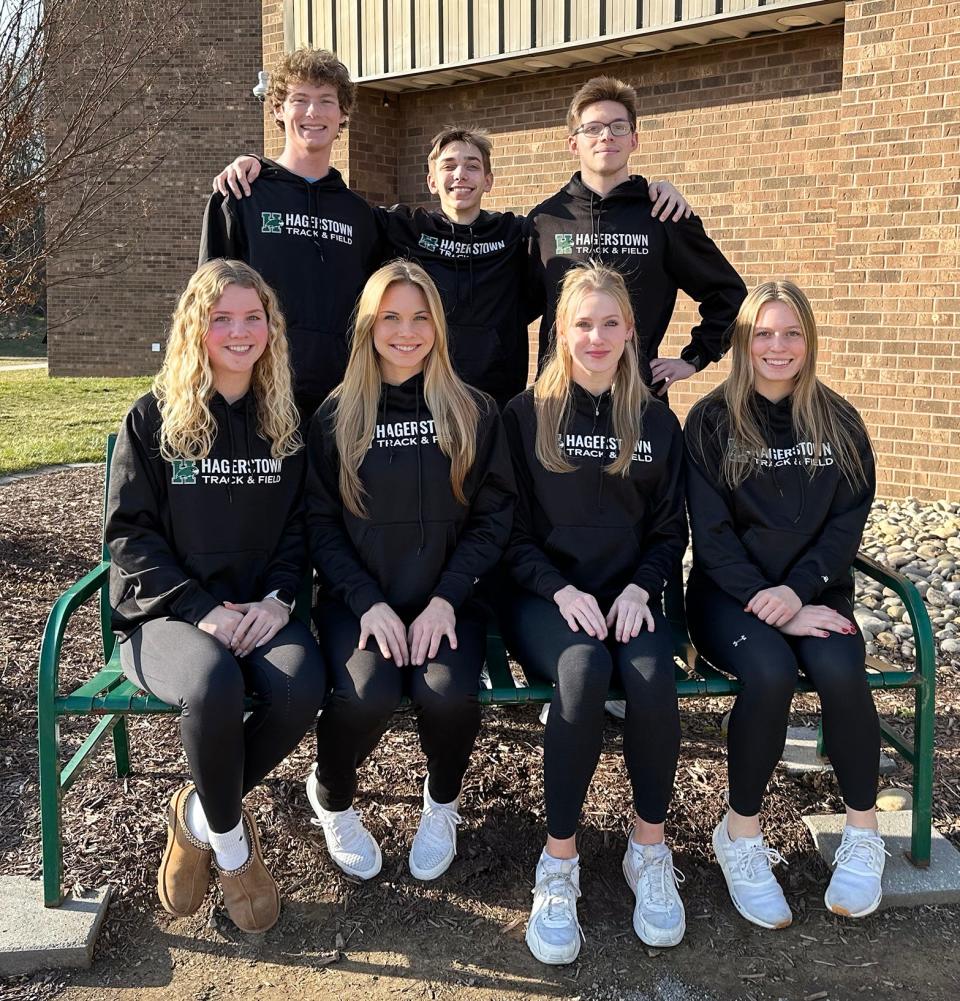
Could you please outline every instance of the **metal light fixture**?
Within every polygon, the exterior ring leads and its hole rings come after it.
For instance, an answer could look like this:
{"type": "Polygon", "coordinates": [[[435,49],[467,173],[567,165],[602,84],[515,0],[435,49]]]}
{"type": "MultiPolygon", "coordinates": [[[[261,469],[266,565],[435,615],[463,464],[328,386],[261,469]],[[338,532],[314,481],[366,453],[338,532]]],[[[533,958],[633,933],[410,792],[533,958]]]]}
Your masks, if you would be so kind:
{"type": "Polygon", "coordinates": [[[778,23],[786,27],[806,27],[817,23],[816,19],[807,15],[801,14],[791,14],[782,16],[777,18],[778,23]]]}
{"type": "Polygon", "coordinates": [[[269,73],[263,69],[258,72],[258,81],[252,90],[252,93],[259,102],[263,103],[266,96],[269,80],[269,73]]]}

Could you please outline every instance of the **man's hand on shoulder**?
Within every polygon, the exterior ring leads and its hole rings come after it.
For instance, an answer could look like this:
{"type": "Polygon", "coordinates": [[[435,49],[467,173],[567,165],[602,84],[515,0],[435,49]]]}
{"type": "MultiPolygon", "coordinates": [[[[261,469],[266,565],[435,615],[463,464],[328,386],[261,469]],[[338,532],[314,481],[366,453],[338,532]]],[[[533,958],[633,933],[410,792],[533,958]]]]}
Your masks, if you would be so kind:
{"type": "Polygon", "coordinates": [[[657,358],[650,361],[652,385],[662,383],[661,387],[657,392],[657,396],[663,396],[675,383],[683,380],[695,374],[697,370],[693,365],[681,359],[663,358],[657,358]]]}
{"type": "Polygon", "coordinates": [[[672,183],[662,179],[648,182],[648,190],[650,199],[654,204],[650,215],[663,221],[671,221],[676,222],[683,218],[689,218],[693,212],[691,207],[672,183]]]}
{"type": "Polygon", "coordinates": [[[254,156],[245,154],[236,158],[222,171],[213,180],[211,188],[225,198],[230,192],[238,199],[251,194],[250,184],[258,177],[261,170],[261,162],[254,156]]]}

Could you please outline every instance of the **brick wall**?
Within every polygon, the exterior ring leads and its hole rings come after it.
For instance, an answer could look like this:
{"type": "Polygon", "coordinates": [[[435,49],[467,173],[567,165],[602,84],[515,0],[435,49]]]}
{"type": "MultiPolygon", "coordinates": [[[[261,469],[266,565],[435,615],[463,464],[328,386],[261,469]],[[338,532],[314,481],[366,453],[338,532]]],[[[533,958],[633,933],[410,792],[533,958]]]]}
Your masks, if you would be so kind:
{"type": "MultiPolygon", "coordinates": [[[[960,242],[956,164],[960,161],[957,103],[960,16],[955,6],[914,2],[849,2],[845,25],[620,62],[610,70],[634,83],[640,96],[641,122],[634,172],[672,179],[693,203],[713,238],[751,286],[775,276],[795,279],[808,291],[821,325],[821,375],[862,410],[877,447],[881,495],[960,498],[960,343],[952,333],[960,300],[957,281],[960,242]]],[[[495,184],[486,204],[495,209],[526,210],[564,183],[576,166],[566,148],[563,124],[568,97],[597,67],[402,95],[397,162],[399,199],[429,205],[423,170],[429,140],[442,122],[465,122],[485,127],[493,133],[495,184]]],[[[671,396],[680,416],[727,371],[722,363],[682,384],[671,396]]],[[[695,305],[681,295],[663,353],[678,353],[696,316],[695,305]]]]}
{"type": "Polygon", "coordinates": [[[874,435],[886,494],[960,498],[960,346],[956,330],[960,301],[960,181],[960,7],[956,4],[888,0],[846,4],[840,149],[838,162],[833,309],[829,320],[835,346],[830,375],[836,388],[859,405],[874,435]]]}
{"type": "MultiPolygon", "coordinates": [[[[690,198],[714,238],[750,285],[771,277],[792,277],[809,291],[822,327],[821,362],[823,378],[860,407],[877,444],[882,495],[960,498],[960,343],[953,332],[958,308],[960,229],[957,194],[960,11],[955,4],[901,0],[848,2],[844,25],[640,58],[609,67],[638,86],[642,122],[633,169],[651,178],[668,177],[690,198]]],[[[197,227],[209,176],[260,128],[268,156],[280,153],[283,136],[246,96],[258,67],[270,68],[284,51],[282,1],[263,3],[263,56],[254,51],[257,17],[244,11],[230,23],[229,64],[189,119],[161,180],[167,210],[147,223],[147,255],[118,280],[51,292],[51,314],[80,313],[50,340],[54,371],[148,371],[158,360],[147,351],[193,263],[197,227]]],[[[365,90],[332,159],[353,187],[377,202],[430,203],[424,180],[428,141],[442,123],[463,122],[487,127],[495,138],[495,185],[487,203],[491,208],[525,210],[560,186],[576,167],[565,145],[564,114],[571,93],[600,67],[585,68],[393,96],[385,109],[380,91],[365,90]]],[[[723,376],[724,364],[683,383],[672,395],[679,415],[723,376]]],[[[678,353],[696,316],[694,305],[681,296],[664,351],[678,353]]],[[[215,4],[198,4],[198,29],[216,38],[215,4]]]]}
{"type": "MultiPolygon", "coordinates": [[[[151,343],[162,342],[177,295],[196,266],[201,219],[212,175],[240,148],[259,148],[261,133],[260,110],[250,92],[261,64],[261,13],[259,0],[244,0],[231,4],[229,17],[224,17],[222,4],[205,0],[188,6],[191,23],[181,60],[185,66],[200,58],[211,60],[208,82],[181,115],[174,129],[154,142],[153,153],[161,162],[159,168],[138,190],[137,197],[109,206],[107,224],[97,239],[52,260],[49,266],[49,362],[51,375],[141,374],[156,371],[161,355],[150,352],[151,343]],[[63,276],[92,272],[91,277],[58,285],[63,276]],[[108,276],[98,273],[102,261],[111,262],[108,276]]],[[[53,191],[47,210],[55,220],[75,205],[75,191],[53,191]]]]}

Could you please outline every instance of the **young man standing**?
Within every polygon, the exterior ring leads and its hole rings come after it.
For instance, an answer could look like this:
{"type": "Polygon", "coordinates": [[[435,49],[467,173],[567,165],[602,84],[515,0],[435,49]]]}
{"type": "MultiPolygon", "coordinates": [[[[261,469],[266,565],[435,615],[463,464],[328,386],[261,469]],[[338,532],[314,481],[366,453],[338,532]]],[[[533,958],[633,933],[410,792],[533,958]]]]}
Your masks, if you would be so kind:
{"type": "Polygon", "coordinates": [[[351,313],[366,278],[380,263],[377,225],[368,203],[346,187],[339,172],[330,166],[331,149],[355,102],[355,87],[346,68],[331,52],[302,48],[285,57],[271,76],[267,97],[278,127],[284,132],[284,149],[277,161],[264,160],[259,183],[247,199],[214,193],[206,207],[199,259],[201,264],[215,257],[239,258],[257,269],[278,294],[286,321],[297,407],[308,418],[332,388],[341,381],[347,358],[347,334],[351,313]]]}
{"type": "Polygon", "coordinates": [[[491,212],[481,209],[482,196],[492,189],[491,142],[484,131],[448,127],[435,136],[428,157],[427,187],[440,200],[441,211],[410,208],[402,204],[376,210],[389,255],[412,258],[422,265],[439,289],[448,325],[450,348],[454,367],[464,381],[492,395],[501,409],[525,387],[528,371],[527,309],[523,294],[526,248],[525,219],[511,212],[491,212]]]}
{"type": "MultiPolygon", "coordinates": [[[[374,209],[381,232],[383,257],[401,256],[418,261],[437,285],[449,326],[451,352],[455,368],[464,381],[490,394],[501,408],[526,386],[529,363],[527,324],[540,313],[527,298],[527,220],[520,215],[482,210],[482,198],[493,186],[490,139],[483,130],[449,126],[435,136],[427,160],[427,187],[440,201],[440,210],[412,209],[403,205],[374,209]]],[[[231,192],[238,201],[257,187],[251,183],[261,175],[261,161],[249,155],[237,158],[213,181],[217,192],[231,192]]],[[[659,180],[643,190],[648,212],[665,220],[689,211],[686,203],[669,182],[659,180]]]]}
{"type": "Polygon", "coordinates": [[[727,349],[727,332],[746,293],[743,281],[707,235],[696,215],[665,226],[650,214],[647,180],[629,173],[629,158],[638,145],[636,130],[636,93],[630,85],[609,76],[589,79],[574,96],[567,115],[569,150],[580,159],[580,169],[561,190],[530,212],[532,288],[540,290],[542,312],[539,351],[541,360],[548,347],[560,282],[571,265],[595,259],[619,270],[626,280],[635,313],[642,373],[662,396],[670,386],[720,359],[727,349]],[[699,303],[701,318],[678,358],[658,358],[658,349],[671,319],[679,288],[699,303]]]}

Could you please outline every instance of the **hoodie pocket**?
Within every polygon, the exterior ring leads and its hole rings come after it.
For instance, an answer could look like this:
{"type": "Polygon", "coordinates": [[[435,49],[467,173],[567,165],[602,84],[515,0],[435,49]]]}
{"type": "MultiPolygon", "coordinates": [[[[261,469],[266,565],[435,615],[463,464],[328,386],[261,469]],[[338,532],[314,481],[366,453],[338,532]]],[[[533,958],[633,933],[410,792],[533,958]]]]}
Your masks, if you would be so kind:
{"type": "Polygon", "coordinates": [[[265,550],[252,550],[199,553],[192,553],[185,560],[185,567],[189,574],[209,593],[219,601],[245,602],[263,599],[264,595],[259,592],[270,554],[265,550]]]}
{"type": "Polygon", "coordinates": [[[550,532],[544,545],[545,552],[559,572],[577,587],[594,594],[620,591],[632,577],[640,561],[640,548],[634,532],[630,527],[614,526],[557,526],[550,532]]]}
{"type": "Polygon", "coordinates": [[[430,593],[436,585],[456,544],[456,525],[452,522],[428,522],[424,524],[422,540],[420,527],[416,522],[370,525],[360,541],[359,554],[367,570],[377,581],[389,604],[395,608],[422,610],[430,593]]]}
{"type": "Polygon", "coordinates": [[[451,357],[456,371],[462,380],[468,384],[486,391],[488,386],[501,382],[506,373],[500,370],[505,361],[503,345],[499,333],[495,328],[489,327],[452,324],[449,331],[451,357]]]}
{"type": "Polygon", "coordinates": [[[754,562],[768,579],[778,584],[784,580],[793,564],[799,559],[809,546],[811,539],[808,534],[780,528],[752,527],[744,534],[742,541],[754,562]]]}

